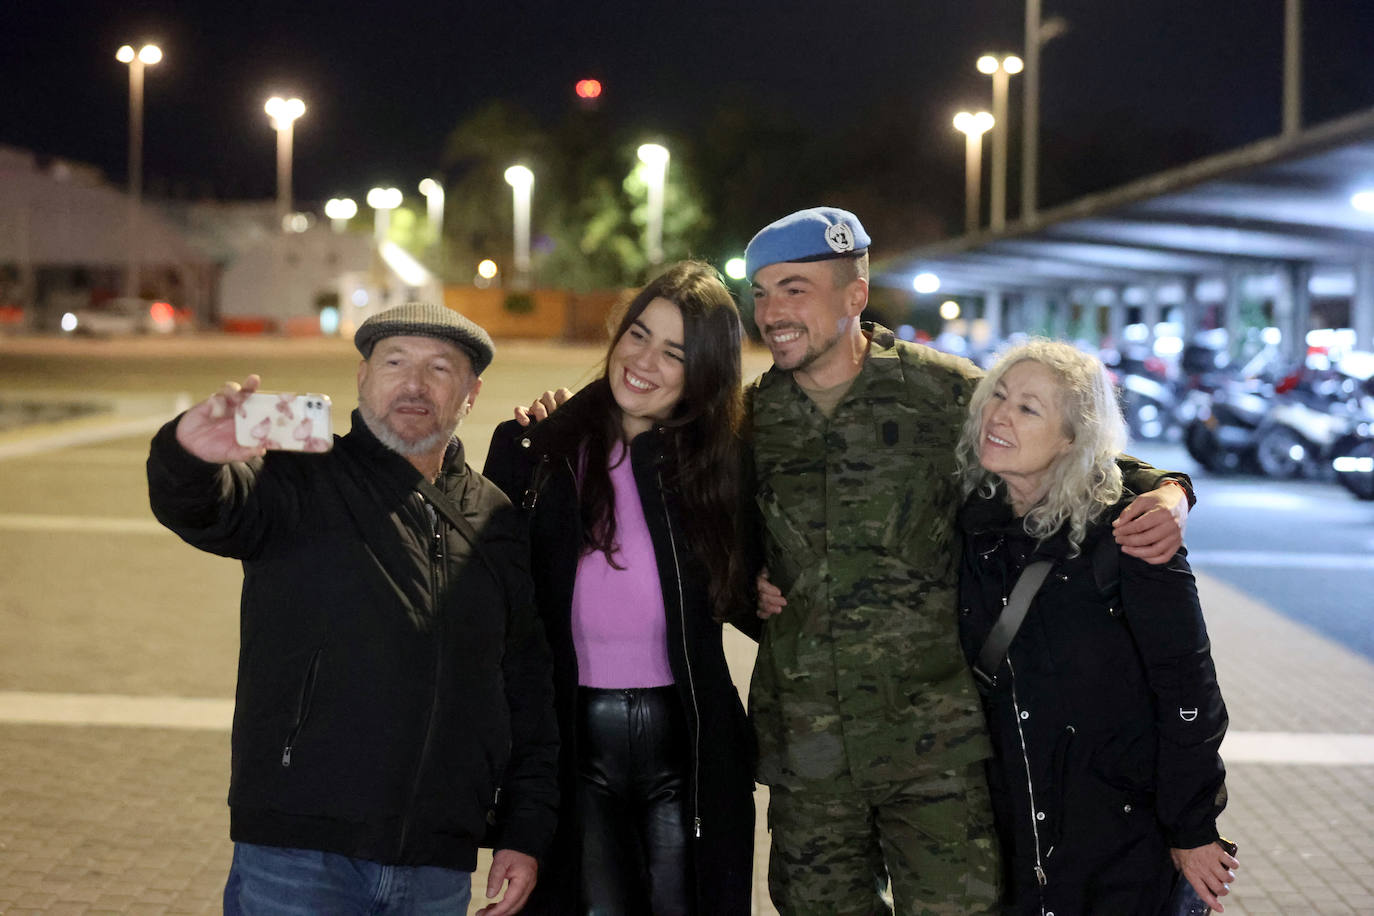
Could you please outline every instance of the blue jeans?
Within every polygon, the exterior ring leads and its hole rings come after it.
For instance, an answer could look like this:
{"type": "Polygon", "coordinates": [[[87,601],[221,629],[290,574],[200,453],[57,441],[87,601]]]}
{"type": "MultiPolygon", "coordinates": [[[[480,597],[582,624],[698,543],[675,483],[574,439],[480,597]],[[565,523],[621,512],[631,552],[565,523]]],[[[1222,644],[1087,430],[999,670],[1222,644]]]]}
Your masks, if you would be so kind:
{"type": "Polygon", "coordinates": [[[224,893],[225,916],[292,916],[388,914],[394,916],[438,914],[465,916],[470,901],[471,877],[468,873],[437,867],[390,866],[321,851],[236,843],[231,867],[224,893]]]}

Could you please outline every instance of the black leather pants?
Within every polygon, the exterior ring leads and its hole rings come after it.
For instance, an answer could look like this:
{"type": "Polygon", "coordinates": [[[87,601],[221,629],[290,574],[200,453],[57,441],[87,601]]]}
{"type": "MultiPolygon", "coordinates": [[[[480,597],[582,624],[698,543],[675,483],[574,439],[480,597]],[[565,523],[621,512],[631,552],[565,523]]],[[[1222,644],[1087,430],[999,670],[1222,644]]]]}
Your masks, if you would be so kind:
{"type": "Polygon", "coordinates": [[[690,768],[686,725],[674,686],[652,688],[620,689],[579,688],[578,803],[583,829],[581,887],[583,912],[591,916],[691,916],[694,893],[690,861],[689,818],[686,811],[690,768]]]}

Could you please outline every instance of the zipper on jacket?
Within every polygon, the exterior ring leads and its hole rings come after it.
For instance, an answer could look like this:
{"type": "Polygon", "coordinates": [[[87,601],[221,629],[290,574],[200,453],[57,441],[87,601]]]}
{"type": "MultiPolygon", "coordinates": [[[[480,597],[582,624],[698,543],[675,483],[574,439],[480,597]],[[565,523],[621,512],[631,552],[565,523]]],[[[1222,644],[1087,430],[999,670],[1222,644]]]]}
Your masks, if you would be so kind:
{"type": "Polygon", "coordinates": [[[693,731],[692,791],[693,807],[693,828],[695,837],[699,839],[702,834],[702,828],[699,805],[699,751],[701,723],[688,644],[686,612],[683,591],[682,578],[675,537],[664,490],[661,471],[655,471],[673,558],[678,596],[678,606],[680,615],[684,664],[687,672],[689,694],[692,704],[695,727],[693,731]]]}
{"type": "Polygon", "coordinates": [[[403,815],[397,850],[398,859],[403,856],[411,827],[412,816],[419,793],[421,779],[433,739],[438,710],[439,691],[441,686],[443,651],[443,621],[438,599],[442,588],[444,552],[443,527],[434,508],[421,496],[422,503],[430,523],[432,535],[431,574],[431,597],[433,616],[435,654],[433,687],[425,736],[413,776],[409,802],[403,815]]]}
{"type": "Polygon", "coordinates": [[[308,716],[322,650],[317,648],[312,655],[306,671],[298,701],[296,720],[284,746],[281,761],[282,767],[290,767],[293,750],[308,716]]]}
{"type": "Polygon", "coordinates": [[[1009,656],[1007,661],[1011,682],[1011,696],[1024,769],[1025,769],[1027,790],[1029,802],[1029,821],[1034,841],[1035,861],[1034,870],[1039,886],[1043,888],[1047,883],[1047,877],[1043,865],[1033,782],[1024,732],[1021,722],[1021,713],[1017,695],[1014,668],[1009,656]]]}

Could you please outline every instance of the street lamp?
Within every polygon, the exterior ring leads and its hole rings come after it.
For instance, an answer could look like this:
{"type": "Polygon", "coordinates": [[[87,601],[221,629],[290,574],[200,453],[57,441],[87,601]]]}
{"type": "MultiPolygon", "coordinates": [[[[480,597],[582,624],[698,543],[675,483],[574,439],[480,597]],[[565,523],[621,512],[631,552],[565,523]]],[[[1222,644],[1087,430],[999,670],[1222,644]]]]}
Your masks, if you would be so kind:
{"type": "Polygon", "coordinates": [[[532,187],[534,176],[531,170],[525,166],[517,164],[505,169],[504,179],[513,189],[514,239],[514,261],[517,286],[524,289],[529,287],[531,266],[530,253],[530,219],[532,187]]]}
{"type": "Polygon", "coordinates": [[[386,240],[389,228],[390,216],[391,211],[400,206],[403,198],[400,190],[394,187],[390,188],[375,187],[369,190],[366,199],[367,204],[374,209],[374,239],[379,245],[386,240]]]}
{"type": "Polygon", "coordinates": [[[265,110],[272,120],[272,125],[277,133],[277,208],[278,224],[283,229],[292,204],[291,181],[293,134],[293,124],[305,111],[305,104],[298,98],[285,99],[274,96],[265,103],[265,110]]]}
{"type": "Polygon", "coordinates": [[[142,189],[142,136],[144,68],[158,63],[163,56],[159,47],[147,43],[136,52],[131,45],[120,46],[116,54],[116,60],[129,66],[130,99],[128,175],[129,187],[128,218],[128,248],[124,292],[125,297],[137,297],[139,289],[139,223],[142,189]]]}
{"type": "Polygon", "coordinates": [[[662,145],[650,143],[638,146],[637,155],[646,168],[645,173],[648,187],[646,223],[646,252],[649,263],[653,265],[661,264],[663,260],[662,242],[666,173],[670,152],[662,145]]]}
{"type": "Polygon", "coordinates": [[[965,229],[967,233],[977,232],[979,223],[981,172],[982,135],[994,125],[994,119],[990,113],[983,111],[975,113],[961,111],[954,116],[953,123],[954,127],[966,135],[966,210],[965,229]]]}
{"type": "Polygon", "coordinates": [[[993,110],[994,126],[992,140],[992,170],[990,194],[990,226],[993,231],[1001,231],[1005,226],[1006,206],[1007,152],[1008,145],[1007,128],[1007,110],[1009,77],[1021,72],[1024,65],[1022,59],[1014,55],[1006,55],[1000,58],[990,53],[977,59],[977,67],[980,72],[991,76],[993,81],[993,110]]]}
{"type": "Polygon", "coordinates": [[[427,224],[438,274],[443,277],[443,247],[442,242],[445,193],[442,185],[433,178],[426,178],[420,181],[418,188],[427,201],[427,224]]]}
{"type": "Polygon", "coordinates": [[[427,206],[427,222],[432,244],[438,245],[442,237],[442,228],[445,198],[445,193],[441,184],[432,178],[425,178],[418,184],[418,190],[426,198],[427,206]]]}
{"type": "Polygon", "coordinates": [[[332,230],[336,233],[342,233],[345,229],[348,220],[356,216],[358,208],[356,202],[349,198],[332,198],[325,205],[325,214],[331,221],[332,230]]]}

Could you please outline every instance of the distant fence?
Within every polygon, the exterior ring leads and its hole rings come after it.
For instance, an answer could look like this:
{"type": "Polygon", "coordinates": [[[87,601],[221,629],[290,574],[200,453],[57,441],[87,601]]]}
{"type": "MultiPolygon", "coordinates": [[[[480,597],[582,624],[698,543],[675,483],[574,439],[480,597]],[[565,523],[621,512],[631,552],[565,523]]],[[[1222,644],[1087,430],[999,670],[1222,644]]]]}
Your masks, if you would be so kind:
{"type": "MultiPolygon", "coordinates": [[[[579,293],[557,290],[535,290],[523,292],[492,288],[488,289],[455,285],[444,288],[444,304],[483,326],[493,337],[556,340],[574,342],[601,341],[607,338],[609,320],[617,306],[629,298],[634,291],[613,290],[579,293]]],[[[281,319],[258,316],[223,317],[219,324],[221,331],[242,334],[284,334],[288,336],[318,336],[321,332],[318,318],[312,315],[281,319]]]]}
{"type": "Polygon", "coordinates": [[[555,339],[571,341],[597,341],[606,339],[608,319],[617,306],[631,295],[630,291],[615,290],[577,293],[560,290],[535,290],[523,292],[492,288],[486,289],[454,285],[444,289],[445,304],[481,325],[494,337],[506,338],[555,339]]]}

